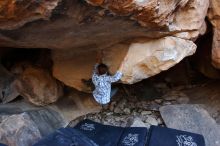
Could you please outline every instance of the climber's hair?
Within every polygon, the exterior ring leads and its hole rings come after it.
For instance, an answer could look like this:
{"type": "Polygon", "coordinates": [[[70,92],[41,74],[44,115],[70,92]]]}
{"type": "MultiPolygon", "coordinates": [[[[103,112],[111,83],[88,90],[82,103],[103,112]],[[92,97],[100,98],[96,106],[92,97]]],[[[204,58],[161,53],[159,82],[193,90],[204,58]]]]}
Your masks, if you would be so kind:
{"type": "Polygon", "coordinates": [[[108,66],[102,63],[98,65],[98,73],[99,75],[108,74],[108,66]]]}

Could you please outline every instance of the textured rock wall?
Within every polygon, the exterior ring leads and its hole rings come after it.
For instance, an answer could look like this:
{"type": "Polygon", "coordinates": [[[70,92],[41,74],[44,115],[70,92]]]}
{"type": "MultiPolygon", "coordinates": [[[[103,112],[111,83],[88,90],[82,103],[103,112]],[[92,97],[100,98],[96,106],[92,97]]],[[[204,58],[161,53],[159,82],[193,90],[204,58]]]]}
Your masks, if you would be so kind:
{"type": "Polygon", "coordinates": [[[22,101],[20,101],[20,102],[4,105],[0,107],[1,111],[0,118],[0,142],[9,146],[31,146],[37,142],[44,137],[50,134],[59,128],[65,126],[66,124],[65,120],[64,120],[58,112],[50,107],[44,107],[42,108],[31,105],[22,101]]]}
{"type": "Polygon", "coordinates": [[[61,84],[54,79],[47,71],[40,68],[34,67],[29,67],[24,70],[16,81],[16,87],[20,95],[21,95],[29,101],[34,104],[40,106],[46,105],[57,101],[59,97],[63,96],[63,92],[61,84]]]}
{"type": "MultiPolygon", "coordinates": [[[[114,73],[123,63],[123,71],[124,77],[122,78],[122,82],[131,84],[159,73],[164,70],[166,70],[173,66],[187,56],[191,55],[195,52],[196,46],[190,40],[195,40],[199,34],[204,34],[206,27],[204,20],[210,2],[205,0],[201,1],[194,0],[189,2],[185,1],[177,2],[173,1],[163,2],[156,1],[137,3],[134,1],[123,1],[119,2],[111,1],[88,1],[90,4],[103,7],[105,9],[99,12],[104,14],[107,10],[115,16],[113,17],[121,16],[125,18],[128,22],[136,21],[140,23],[142,29],[147,29],[146,36],[140,38],[134,37],[114,44],[109,47],[96,47],[99,49],[104,49],[104,53],[103,62],[107,64],[110,68],[111,73],[114,73]],[[165,37],[170,35],[174,37],[165,37]],[[160,11],[154,11],[158,9],[160,11]],[[132,21],[127,20],[132,19],[132,21]]],[[[95,51],[87,52],[85,54],[77,55],[73,49],[70,52],[62,51],[62,55],[56,51],[53,52],[54,56],[60,56],[58,57],[53,57],[54,64],[53,75],[58,79],[62,81],[66,84],[82,91],[90,91],[89,87],[84,84],[80,79],[84,79],[88,80],[91,76],[92,71],[95,61],[95,51]]],[[[122,26],[126,29],[126,25],[120,25],[122,26]]],[[[108,41],[111,42],[111,36],[108,41]]],[[[120,26],[116,28],[121,29],[120,26]]],[[[105,35],[106,31],[102,33],[105,35]]]]}
{"type": "Polygon", "coordinates": [[[3,119],[0,124],[0,139],[2,143],[12,146],[21,146],[28,145],[26,146],[32,145],[39,140],[40,140],[41,136],[41,134],[35,123],[34,123],[26,113],[22,113],[22,114],[8,116],[2,117],[3,119]]]}
{"type": "Polygon", "coordinates": [[[211,22],[213,26],[214,35],[213,36],[212,53],[212,58],[213,62],[212,62],[215,67],[219,69],[220,69],[220,1],[216,0],[211,0],[210,3],[210,8],[208,13],[208,17],[211,22]]]}
{"type": "Polygon", "coordinates": [[[186,40],[175,37],[164,37],[164,38],[153,40],[134,43],[132,43],[129,47],[129,49],[126,58],[122,63],[124,64],[122,70],[124,74],[122,80],[124,83],[128,83],[131,84],[140,81],[144,79],[155,75],[170,68],[181,61],[184,57],[191,55],[196,51],[196,45],[191,41],[186,40]]]}
{"type": "MultiPolygon", "coordinates": [[[[90,92],[90,88],[83,80],[90,80],[92,70],[95,63],[96,53],[100,50],[104,51],[103,62],[109,65],[111,73],[114,74],[117,69],[123,65],[123,72],[124,76],[121,82],[131,84],[159,73],[170,68],[179,62],[185,57],[193,54],[196,49],[196,45],[192,42],[197,39],[199,35],[203,35],[206,31],[206,26],[205,19],[209,5],[209,0],[145,0],[141,1],[127,0],[120,1],[106,0],[89,0],[85,1],[75,0],[27,1],[18,1],[8,0],[0,4],[1,10],[0,29],[0,46],[5,47],[28,48],[47,48],[52,50],[52,56],[53,64],[52,73],[55,78],[67,85],[82,91],[90,92]],[[6,27],[5,22],[9,22],[6,27]]],[[[209,14],[213,24],[217,18],[211,17],[214,12],[217,14],[217,1],[213,0],[209,14]]],[[[214,36],[214,41],[218,38],[214,36]]]]}
{"type": "Polygon", "coordinates": [[[20,1],[14,0],[2,0],[4,1],[0,1],[0,29],[14,29],[19,27],[25,24],[25,23],[40,19],[47,19],[51,16],[51,12],[57,5],[59,1],[60,0],[40,0],[42,1],[34,0],[35,1],[27,0],[18,0],[20,1]]]}

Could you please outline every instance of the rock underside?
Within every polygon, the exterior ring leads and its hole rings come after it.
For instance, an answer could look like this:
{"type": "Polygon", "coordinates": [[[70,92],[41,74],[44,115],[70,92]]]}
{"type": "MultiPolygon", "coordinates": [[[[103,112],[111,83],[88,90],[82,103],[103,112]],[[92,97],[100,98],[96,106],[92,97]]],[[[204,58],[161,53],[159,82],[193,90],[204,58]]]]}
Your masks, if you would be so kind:
{"type": "MultiPolygon", "coordinates": [[[[102,51],[104,55],[101,60],[110,67],[110,72],[114,74],[117,69],[122,66],[122,71],[124,75],[121,82],[127,84],[132,84],[155,75],[170,68],[180,62],[182,59],[195,53],[197,47],[194,42],[198,37],[206,32],[206,25],[205,18],[209,13],[209,19],[217,30],[217,20],[218,8],[217,1],[213,0],[209,11],[209,0],[183,0],[177,1],[173,0],[115,1],[109,0],[105,1],[99,0],[93,0],[81,1],[77,0],[23,1],[6,0],[0,3],[0,23],[0,46],[3,48],[31,48],[50,49],[53,65],[51,68],[52,76],[65,84],[69,86],[85,92],[91,92],[91,88],[82,81],[91,79],[91,72],[94,65],[97,52],[102,51]]],[[[213,46],[213,56],[218,49],[213,46]]],[[[217,40],[216,32],[213,41],[217,40]]],[[[58,98],[58,94],[53,98],[58,98]]]]}

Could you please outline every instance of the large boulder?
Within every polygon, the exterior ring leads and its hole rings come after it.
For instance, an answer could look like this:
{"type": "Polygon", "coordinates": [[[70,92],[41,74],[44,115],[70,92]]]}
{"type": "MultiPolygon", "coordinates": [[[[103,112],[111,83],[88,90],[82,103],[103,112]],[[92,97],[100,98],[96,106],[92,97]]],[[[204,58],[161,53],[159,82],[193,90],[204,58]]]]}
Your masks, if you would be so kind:
{"type": "Polygon", "coordinates": [[[28,67],[23,71],[19,77],[16,82],[16,87],[20,95],[21,95],[26,99],[32,103],[40,106],[46,105],[57,101],[59,97],[61,97],[63,94],[63,89],[61,84],[55,79],[54,79],[48,71],[41,68],[35,67],[28,67]]]}
{"type": "MultiPolygon", "coordinates": [[[[118,68],[122,66],[122,71],[123,75],[122,82],[128,84],[132,84],[142,80],[150,77],[170,68],[181,61],[185,57],[193,54],[196,49],[196,45],[191,41],[186,40],[175,37],[167,37],[159,39],[148,39],[150,40],[142,39],[137,40],[131,44],[125,43],[118,44],[108,48],[103,51],[104,55],[102,59],[104,63],[108,65],[111,73],[114,74],[118,68]]],[[[53,76],[63,82],[67,85],[75,88],[82,91],[89,91],[89,86],[82,81],[82,79],[89,80],[91,76],[95,63],[96,53],[95,51],[78,54],[64,51],[53,51],[53,59],[54,63],[53,70],[53,76]]]]}
{"type": "Polygon", "coordinates": [[[132,84],[155,75],[170,68],[181,61],[184,57],[191,55],[196,51],[196,45],[191,41],[186,40],[174,37],[167,37],[159,39],[143,42],[139,42],[133,43],[129,46],[128,51],[124,60],[122,63],[122,71],[123,75],[122,82],[132,84]]]}
{"type": "Polygon", "coordinates": [[[205,140],[207,146],[219,146],[220,144],[220,135],[219,126],[215,121],[209,114],[205,109],[198,105],[168,105],[160,108],[160,112],[163,119],[167,127],[185,131],[201,134],[204,136],[205,140]]]}
{"type": "Polygon", "coordinates": [[[12,104],[2,105],[0,108],[1,112],[0,117],[0,142],[8,145],[9,146],[31,146],[43,137],[47,136],[53,132],[58,128],[66,126],[67,122],[63,119],[62,114],[56,111],[57,110],[56,108],[52,109],[51,107],[37,107],[21,101],[21,102],[12,104]]]}
{"type": "Polygon", "coordinates": [[[30,146],[37,142],[41,137],[40,131],[38,129],[36,125],[30,118],[26,113],[21,113],[23,114],[20,114],[8,116],[1,117],[2,119],[0,122],[0,139],[1,143],[7,144],[9,146],[30,146]]]}

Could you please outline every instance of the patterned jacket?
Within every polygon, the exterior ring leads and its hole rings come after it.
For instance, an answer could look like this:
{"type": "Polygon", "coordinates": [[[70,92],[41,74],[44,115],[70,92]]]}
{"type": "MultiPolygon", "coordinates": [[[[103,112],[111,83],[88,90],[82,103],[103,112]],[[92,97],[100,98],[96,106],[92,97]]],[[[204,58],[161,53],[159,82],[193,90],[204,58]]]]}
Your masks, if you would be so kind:
{"type": "Polygon", "coordinates": [[[101,104],[106,104],[110,102],[111,84],[111,83],[116,82],[121,79],[122,75],[122,73],[118,71],[117,71],[115,75],[111,76],[106,74],[100,75],[97,74],[97,68],[98,64],[96,64],[94,68],[92,77],[92,81],[95,86],[95,90],[93,91],[93,95],[96,101],[101,104]]]}

